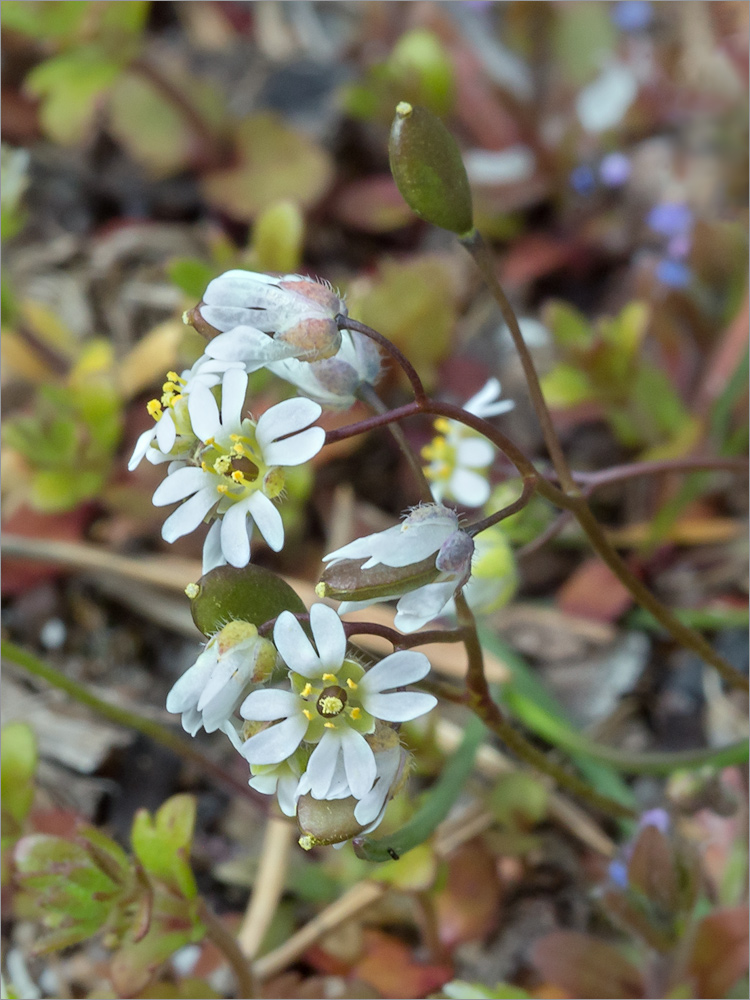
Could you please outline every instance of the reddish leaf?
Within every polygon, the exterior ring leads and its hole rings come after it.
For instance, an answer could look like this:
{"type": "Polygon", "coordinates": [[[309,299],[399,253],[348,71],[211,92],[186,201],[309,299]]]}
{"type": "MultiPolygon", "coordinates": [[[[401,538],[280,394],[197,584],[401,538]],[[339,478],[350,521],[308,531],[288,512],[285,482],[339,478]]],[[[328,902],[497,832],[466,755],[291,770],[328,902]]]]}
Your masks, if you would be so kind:
{"type": "Polygon", "coordinates": [[[516,286],[532,281],[561,269],[580,257],[581,250],[576,244],[537,233],[530,233],[517,241],[505,259],[501,271],[501,280],[504,285],[516,286]]]}
{"type": "Polygon", "coordinates": [[[414,220],[414,214],[404,201],[390,175],[379,175],[357,180],[347,185],[335,196],[334,213],[343,224],[368,233],[376,233],[387,232],[411,224],[414,220]]]}
{"type": "Polygon", "coordinates": [[[673,912],[677,905],[678,881],[673,852],[667,839],[661,831],[652,825],[647,825],[641,831],[636,841],[628,868],[628,880],[633,887],[641,892],[656,905],[668,913],[673,912]]]}
{"type": "Polygon", "coordinates": [[[702,919],[696,931],[686,971],[693,978],[696,988],[695,996],[702,998],[723,997],[742,975],[748,970],[748,908],[746,905],[717,911],[702,919]]]}
{"type": "Polygon", "coordinates": [[[452,855],[448,863],[448,875],[445,886],[436,896],[435,904],[439,926],[440,938],[447,947],[451,948],[465,941],[486,937],[496,925],[499,916],[501,891],[495,860],[481,840],[477,839],[463,846],[452,855]]]}
{"type": "MultiPolygon", "coordinates": [[[[26,508],[16,511],[3,525],[4,535],[15,534],[38,539],[48,539],[58,541],[79,541],[94,514],[94,505],[86,504],[61,514],[41,514],[26,508]]],[[[2,596],[7,596],[20,594],[43,581],[60,575],[65,570],[57,564],[31,561],[27,559],[3,558],[2,596]]]]}
{"type": "Polygon", "coordinates": [[[610,623],[616,621],[631,605],[634,598],[609,568],[597,558],[586,561],[576,569],[559,589],[556,600],[561,610],[571,615],[610,623]]]}
{"type": "Polygon", "coordinates": [[[377,931],[367,931],[366,935],[367,949],[365,955],[352,970],[356,975],[376,988],[386,1000],[407,1000],[424,997],[436,991],[453,976],[453,969],[447,965],[428,965],[414,961],[411,950],[399,940],[377,931]]]}
{"type": "Polygon", "coordinates": [[[532,960],[540,973],[549,983],[559,986],[575,997],[585,1000],[607,997],[611,1000],[624,1000],[643,997],[643,985],[640,972],[615,947],[585,934],[568,931],[556,931],[546,936],[536,943],[532,950],[532,960]]]}

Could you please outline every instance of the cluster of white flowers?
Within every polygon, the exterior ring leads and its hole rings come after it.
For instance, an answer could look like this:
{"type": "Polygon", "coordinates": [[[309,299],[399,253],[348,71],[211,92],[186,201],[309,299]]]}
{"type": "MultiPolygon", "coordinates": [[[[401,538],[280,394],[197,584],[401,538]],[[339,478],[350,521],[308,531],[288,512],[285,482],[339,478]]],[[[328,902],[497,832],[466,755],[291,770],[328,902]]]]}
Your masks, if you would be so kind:
{"type": "MultiPolygon", "coordinates": [[[[430,711],[437,702],[433,695],[403,689],[427,676],[431,664],[421,652],[399,650],[367,669],[349,654],[340,614],[386,600],[398,600],[396,627],[412,633],[441,614],[461,587],[470,592],[474,542],[444,498],[479,507],[490,494],[485,473],[494,459],[494,448],[480,435],[453,421],[435,421],[439,434],[424,452],[437,503],[419,505],[394,528],[356,540],[324,557],[327,566],[317,593],[343,599],[338,612],[321,603],[310,608],[311,638],[288,610],[277,618],[271,643],[246,621],[231,621],[211,637],[195,664],[176,682],[167,699],[167,710],[180,714],[187,733],[223,731],[249,763],[253,789],[276,796],[284,814],[298,817],[316,801],[351,800],[351,821],[327,843],[375,828],[405,773],[406,757],[395,727],[430,711]]],[[[168,373],[161,398],[147,404],[155,424],[137,440],[128,468],[135,469],[143,459],[166,466],[166,476],[154,493],[154,505],[179,504],[163,524],[162,537],[170,543],[208,522],[203,551],[203,573],[226,563],[241,569],[249,563],[254,528],[276,552],[284,546],[284,528],[276,502],[283,495],[286,469],[310,461],[324,445],[325,431],[315,424],[324,407],[341,410],[353,405],[361,386],[375,384],[382,363],[376,345],[358,332],[340,329],[345,304],[328,286],[294,275],[276,277],[234,270],[210,282],[202,302],[186,314],[186,320],[208,339],[204,356],[183,374],[168,373]],[[254,419],[245,409],[249,374],[264,367],[298,388],[300,395],[273,406],[254,419]]],[[[478,416],[495,416],[514,404],[499,400],[500,384],[492,379],[465,407],[478,416]]],[[[489,608],[497,596],[491,580],[498,561],[482,555],[481,603],[489,608]]]]}

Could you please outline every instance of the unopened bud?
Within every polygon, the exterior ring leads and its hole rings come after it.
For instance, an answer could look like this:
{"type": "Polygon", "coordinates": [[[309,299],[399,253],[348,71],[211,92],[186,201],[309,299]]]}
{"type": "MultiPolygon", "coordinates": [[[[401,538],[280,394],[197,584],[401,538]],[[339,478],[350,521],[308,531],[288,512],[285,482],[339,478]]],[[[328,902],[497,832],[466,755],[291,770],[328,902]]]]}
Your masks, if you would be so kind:
{"type": "Polygon", "coordinates": [[[442,544],[435,561],[437,568],[442,572],[458,575],[467,579],[471,571],[471,561],[474,550],[474,542],[466,532],[456,531],[442,544]]]}
{"type": "Polygon", "coordinates": [[[426,109],[403,101],[398,104],[390,135],[389,156],[392,175],[405,201],[420,218],[463,237],[473,230],[472,202],[468,179],[459,149],[453,137],[440,119],[426,109]]]}
{"type": "Polygon", "coordinates": [[[310,793],[300,797],[297,804],[297,820],[302,836],[299,844],[307,849],[313,846],[331,845],[351,839],[363,831],[363,826],[354,819],[354,811],[359,801],[352,797],[334,800],[314,799],[310,793]],[[307,846],[302,843],[305,839],[307,846]]]}
{"type": "Polygon", "coordinates": [[[209,341],[220,335],[221,331],[208,323],[203,317],[201,313],[201,307],[204,303],[199,303],[198,305],[184,312],[182,318],[184,323],[192,327],[202,336],[209,341]]]}
{"type": "Polygon", "coordinates": [[[333,357],[338,351],[341,345],[341,333],[334,319],[312,318],[306,318],[286,329],[277,333],[275,339],[292,345],[296,348],[295,355],[300,361],[318,361],[333,357]]]}

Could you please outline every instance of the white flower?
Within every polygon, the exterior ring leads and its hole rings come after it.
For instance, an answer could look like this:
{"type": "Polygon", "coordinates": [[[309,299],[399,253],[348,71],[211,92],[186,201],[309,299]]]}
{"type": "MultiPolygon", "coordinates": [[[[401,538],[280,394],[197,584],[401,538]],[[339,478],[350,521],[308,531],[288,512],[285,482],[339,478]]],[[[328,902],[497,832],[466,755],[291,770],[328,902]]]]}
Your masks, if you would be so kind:
{"type": "Polygon", "coordinates": [[[268,679],[276,663],[276,651],[270,642],[258,636],[257,627],[243,621],[232,621],[209,640],[205,648],[196,661],[177,681],[167,696],[166,707],[169,712],[182,714],[182,727],[193,737],[202,726],[209,733],[221,729],[230,736],[226,724],[252,684],[268,679]]]}
{"type": "Polygon", "coordinates": [[[381,358],[378,348],[372,340],[354,331],[343,330],[341,336],[341,346],[335,357],[315,362],[307,363],[292,358],[266,365],[273,373],[296,386],[302,394],[318,402],[323,406],[334,410],[347,409],[355,404],[357,388],[363,384],[375,385],[380,374],[381,358]]]}
{"type": "Polygon", "coordinates": [[[224,362],[201,356],[189,370],[184,370],[181,375],[171,371],[167,373],[167,380],[162,387],[161,400],[153,399],[147,405],[148,411],[155,421],[154,426],[140,435],[128,464],[129,471],[133,471],[145,456],[153,465],[172,460],[177,456],[171,453],[177,444],[176,454],[184,452],[193,441],[186,399],[198,384],[209,389],[221,383],[223,373],[232,368],[242,369],[240,362],[224,362]],[[179,440],[185,437],[189,440],[182,448],[179,440]],[[155,440],[156,446],[150,447],[155,440]]]}
{"type": "Polygon", "coordinates": [[[360,665],[346,657],[346,635],[337,614],[326,605],[316,604],[311,608],[310,621],[315,646],[311,643],[296,618],[289,611],[280,614],[274,629],[274,642],[283,659],[290,667],[291,690],[252,691],[240,708],[241,717],[251,721],[272,721],[276,724],[251,737],[243,746],[241,751],[251,765],[278,764],[292,756],[302,743],[316,744],[306,768],[310,790],[315,798],[325,798],[334,781],[337,765],[341,760],[351,795],[360,800],[370,792],[377,778],[377,766],[373,752],[364,735],[374,732],[377,719],[392,722],[409,721],[429,711],[437,704],[433,695],[411,692],[393,692],[388,689],[407,685],[425,677],[431,667],[424,654],[409,650],[393,653],[366,672],[360,665]]]}
{"type": "Polygon", "coordinates": [[[251,777],[248,784],[257,791],[265,794],[276,795],[281,811],[287,816],[292,817],[296,814],[300,776],[304,765],[304,754],[299,751],[277,764],[267,765],[251,765],[251,777]]]}
{"type": "Polygon", "coordinates": [[[196,385],[188,398],[188,410],[193,438],[190,461],[177,461],[171,465],[167,476],[154,493],[153,502],[157,507],[185,500],[166,520],[162,529],[162,537],[169,543],[193,531],[212,510],[217,519],[208,534],[204,547],[204,572],[226,561],[236,567],[246,566],[250,558],[250,539],[254,522],[272,550],[279,551],[283,546],[284,534],[281,516],[272,501],[284,488],[284,468],[300,465],[314,456],[323,446],[325,434],[322,428],[307,426],[321,414],[321,407],[313,401],[301,398],[287,400],[269,408],[256,422],[241,415],[248,377],[243,370],[231,369],[223,375],[221,412],[210,389],[203,385],[196,385]]]}
{"type": "MultiPolygon", "coordinates": [[[[435,554],[434,574],[431,580],[404,593],[395,576],[393,590],[384,585],[385,592],[376,597],[370,596],[365,600],[345,600],[337,610],[340,615],[369,607],[373,603],[398,599],[395,626],[405,632],[413,632],[440,615],[447,603],[469,578],[473,545],[468,535],[459,529],[458,516],[449,508],[437,504],[419,506],[412,511],[401,524],[356,540],[325,556],[323,561],[335,564],[342,560],[363,560],[360,569],[366,571],[381,565],[396,568],[416,566],[435,554]]],[[[327,586],[324,574],[321,596],[333,595],[333,589],[327,586]]]]}
{"type": "MultiPolygon", "coordinates": [[[[490,487],[485,473],[494,460],[495,450],[492,444],[479,433],[455,420],[440,417],[433,423],[439,434],[422,449],[422,455],[430,463],[425,469],[425,474],[432,482],[432,494],[438,502],[448,497],[468,507],[480,507],[486,502],[490,494],[490,487]]],[[[514,401],[500,400],[501,386],[497,379],[490,379],[481,390],[464,405],[464,409],[475,416],[486,418],[499,415],[513,409],[514,401]]]]}
{"type": "Polygon", "coordinates": [[[300,358],[310,361],[333,356],[340,348],[341,338],[335,316],[347,314],[343,302],[327,285],[298,275],[271,275],[232,269],[210,282],[201,303],[186,315],[186,320],[208,335],[218,330],[220,334],[209,341],[205,351],[211,357],[228,361],[241,361],[249,372],[284,358],[300,358]]]}

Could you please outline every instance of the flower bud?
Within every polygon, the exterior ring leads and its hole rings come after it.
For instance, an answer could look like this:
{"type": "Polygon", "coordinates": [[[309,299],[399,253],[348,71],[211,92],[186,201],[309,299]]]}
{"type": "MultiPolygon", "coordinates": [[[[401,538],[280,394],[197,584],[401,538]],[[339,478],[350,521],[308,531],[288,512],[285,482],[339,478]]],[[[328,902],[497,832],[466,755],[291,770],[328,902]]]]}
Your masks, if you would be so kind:
{"type": "Polygon", "coordinates": [[[440,574],[434,556],[430,556],[420,562],[401,567],[391,567],[383,564],[367,569],[363,569],[364,559],[340,560],[326,567],[316,588],[316,595],[342,601],[378,601],[401,595],[434,581],[440,574]]]}
{"type": "Polygon", "coordinates": [[[357,822],[354,816],[354,811],[359,801],[352,797],[333,800],[317,800],[309,793],[300,797],[297,804],[297,819],[301,833],[300,844],[304,849],[338,843],[351,839],[364,831],[363,825],[357,822]]]}
{"type": "Polygon", "coordinates": [[[390,135],[389,154],[392,175],[405,201],[420,218],[464,237],[473,230],[472,202],[468,179],[459,149],[453,137],[441,120],[426,109],[402,101],[398,104],[390,135]]]}

